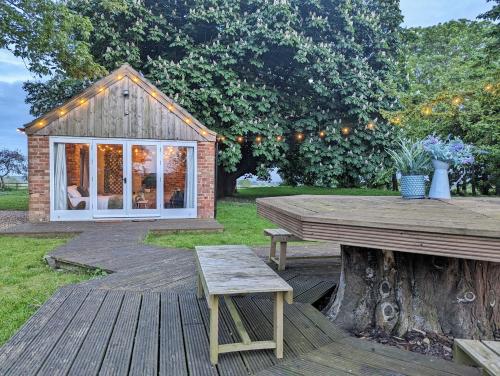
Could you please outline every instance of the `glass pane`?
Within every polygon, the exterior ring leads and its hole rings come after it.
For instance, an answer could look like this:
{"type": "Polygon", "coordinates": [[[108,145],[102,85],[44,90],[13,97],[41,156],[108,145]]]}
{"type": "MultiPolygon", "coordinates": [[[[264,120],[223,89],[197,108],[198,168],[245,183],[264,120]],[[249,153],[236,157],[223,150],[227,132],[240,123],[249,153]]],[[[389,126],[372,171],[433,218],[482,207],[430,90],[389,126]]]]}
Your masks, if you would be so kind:
{"type": "Polygon", "coordinates": [[[123,209],[123,194],[124,190],[123,167],[123,146],[114,144],[97,144],[97,209],[102,210],[123,209]]]}
{"type": "Polygon", "coordinates": [[[156,209],[157,205],[157,168],[156,145],[132,145],[132,209],[156,209]]]}
{"type": "Polygon", "coordinates": [[[89,144],[61,143],[54,143],[54,210],[90,210],[89,179],[89,144]]]}
{"type": "Polygon", "coordinates": [[[195,181],[194,170],[194,148],[190,147],[181,147],[165,146],[163,154],[164,164],[163,175],[164,173],[164,195],[163,202],[164,208],[170,209],[181,208],[194,208],[195,181]]]}

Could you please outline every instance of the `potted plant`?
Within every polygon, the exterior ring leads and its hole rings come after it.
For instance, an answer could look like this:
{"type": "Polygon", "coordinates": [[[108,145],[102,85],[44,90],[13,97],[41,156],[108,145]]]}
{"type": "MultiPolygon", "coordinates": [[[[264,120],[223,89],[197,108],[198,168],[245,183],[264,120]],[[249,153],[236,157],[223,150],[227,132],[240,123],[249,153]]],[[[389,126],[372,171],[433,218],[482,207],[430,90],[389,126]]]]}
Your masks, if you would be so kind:
{"type": "Polygon", "coordinates": [[[451,166],[459,167],[474,163],[473,146],[465,143],[458,137],[454,138],[449,137],[445,140],[441,140],[438,136],[430,135],[422,141],[422,146],[430,156],[432,160],[432,164],[434,168],[434,172],[429,193],[429,198],[438,199],[451,199],[448,171],[451,166]]]}
{"type": "Polygon", "coordinates": [[[430,169],[430,159],[420,142],[414,142],[408,139],[398,139],[398,149],[387,150],[394,162],[395,167],[401,175],[400,184],[401,182],[401,193],[403,198],[408,199],[418,199],[425,198],[425,184],[426,176],[430,169]]]}

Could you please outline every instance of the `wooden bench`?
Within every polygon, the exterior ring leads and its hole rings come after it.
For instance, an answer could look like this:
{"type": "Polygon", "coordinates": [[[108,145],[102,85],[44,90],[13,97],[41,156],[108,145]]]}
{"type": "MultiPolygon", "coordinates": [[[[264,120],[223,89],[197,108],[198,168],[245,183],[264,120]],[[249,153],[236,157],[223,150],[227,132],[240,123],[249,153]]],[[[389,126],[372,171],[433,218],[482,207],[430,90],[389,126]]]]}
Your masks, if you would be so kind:
{"type": "Polygon", "coordinates": [[[285,270],[287,260],[293,259],[294,260],[299,260],[319,258],[323,259],[332,258],[338,258],[338,256],[328,256],[324,255],[316,256],[287,256],[287,242],[301,240],[291,233],[284,229],[279,228],[277,229],[264,229],[264,235],[270,237],[271,241],[269,257],[269,261],[277,264],[279,271],[285,270]],[[277,243],[280,243],[280,251],[279,260],[276,256],[276,247],[277,243]]]}
{"type": "Polygon", "coordinates": [[[463,364],[481,367],[484,375],[496,376],[500,375],[500,341],[469,340],[465,339],[454,339],[454,361],[463,364]]]}
{"type": "Polygon", "coordinates": [[[210,311],[210,359],[212,364],[218,364],[218,354],[239,351],[265,349],[273,349],[277,358],[283,358],[283,305],[285,299],[290,305],[293,301],[293,288],[274,272],[269,266],[253,253],[251,249],[242,245],[227,245],[223,246],[195,246],[195,256],[197,267],[197,295],[200,299],[204,294],[207,300],[210,311]],[[231,297],[233,295],[250,294],[255,293],[274,293],[273,340],[265,341],[251,341],[231,297]],[[242,342],[227,344],[219,344],[218,340],[219,298],[223,297],[242,342]]]}

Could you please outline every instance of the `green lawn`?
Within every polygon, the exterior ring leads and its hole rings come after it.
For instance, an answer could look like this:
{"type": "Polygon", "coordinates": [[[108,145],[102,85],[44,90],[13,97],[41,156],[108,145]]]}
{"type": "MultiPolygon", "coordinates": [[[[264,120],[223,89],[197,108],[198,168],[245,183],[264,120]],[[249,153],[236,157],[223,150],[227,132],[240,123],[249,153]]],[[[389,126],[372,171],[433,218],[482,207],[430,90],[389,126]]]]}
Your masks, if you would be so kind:
{"type": "Polygon", "coordinates": [[[305,194],[318,195],[339,195],[378,196],[383,196],[398,195],[401,193],[387,190],[364,188],[328,188],[304,186],[295,187],[289,186],[277,186],[275,187],[261,187],[239,188],[235,196],[239,198],[251,199],[253,200],[259,197],[263,197],[284,196],[305,194]]]}
{"type": "Polygon", "coordinates": [[[64,244],[67,239],[63,238],[36,238],[0,236],[0,345],[10,338],[31,315],[61,286],[82,281],[91,278],[91,274],[81,273],[57,272],[50,269],[42,257],[58,246],[64,244]]]}
{"type": "Polygon", "coordinates": [[[0,191],[0,210],[17,210],[21,211],[28,210],[28,192],[25,188],[21,190],[14,190],[0,191]]]}
{"type": "Polygon", "coordinates": [[[147,241],[148,243],[166,247],[183,248],[193,249],[197,245],[238,244],[253,245],[265,245],[269,244],[269,239],[263,235],[263,229],[277,226],[257,215],[255,202],[248,200],[260,197],[301,194],[318,194],[373,195],[389,195],[394,193],[389,191],[370,189],[330,189],[310,187],[279,187],[246,188],[240,190],[236,197],[245,199],[245,201],[223,200],[218,201],[217,219],[224,227],[224,233],[186,233],[159,235],[149,235],[147,241]]]}
{"type": "Polygon", "coordinates": [[[147,241],[149,243],[165,247],[184,248],[188,248],[192,249],[197,245],[237,244],[256,245],[263,245],[268,243],[270,240],[263,235],[263,229],[276,226],[262,218],[257,216],[256,207],[255,203],[247,202],[219,201],[217,208],[217,220],[224,225],[224,232],[220,233],[184,233],[160,235],[149,235],[147,241]]]}

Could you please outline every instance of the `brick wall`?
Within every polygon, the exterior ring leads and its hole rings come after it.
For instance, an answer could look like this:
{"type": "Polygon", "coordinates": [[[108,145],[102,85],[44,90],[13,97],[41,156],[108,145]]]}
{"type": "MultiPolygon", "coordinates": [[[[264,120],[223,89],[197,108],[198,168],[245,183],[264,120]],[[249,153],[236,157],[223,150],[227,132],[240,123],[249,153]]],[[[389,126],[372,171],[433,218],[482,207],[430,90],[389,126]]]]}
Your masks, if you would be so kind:
{"type": "Polygon", "coordinates": [[[214,214],[215,165],[215,143],[211,142],[198,142],[198,149],[197,163],[198,173],[198,204],[197,202],[198,210],[198,218],[213,218],[214,214]]]}
{"type": "Polygon", "coordinates": [[[50,213],[50,195],[49,191],[50,181],[49,154],[49,138],[46,136],[28,136],[28,173],[29,195],[29,212],[28,217],[30,222],[48,221],[50,213]]]}

